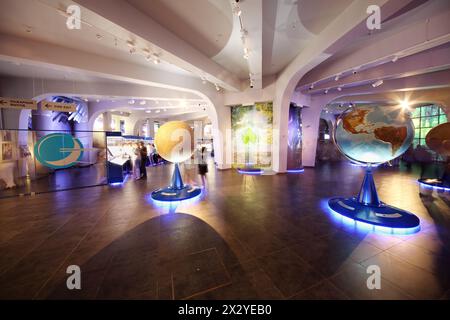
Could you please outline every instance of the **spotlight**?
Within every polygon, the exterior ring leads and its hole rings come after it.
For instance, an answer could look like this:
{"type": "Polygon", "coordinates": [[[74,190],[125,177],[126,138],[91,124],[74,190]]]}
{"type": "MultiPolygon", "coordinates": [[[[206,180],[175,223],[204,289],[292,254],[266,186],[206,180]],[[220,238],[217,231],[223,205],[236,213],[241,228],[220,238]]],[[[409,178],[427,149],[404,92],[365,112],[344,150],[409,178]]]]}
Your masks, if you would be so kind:
{"type": "Polygon", "coordinates": [[[131,99],[127,102],[130,104],[134,104],[135,102],[135,100],[133,99],[131,99]]]}
{"type": "Polygon", "coordinates": [[[249,57],[249,49],[245,47],[244,49],[244,53],[243,57],[246,59],[250,58],[249,57]]]}
{"type": "Polygon", "coordinates": [[[336,81],[338,81],[340,77],[339,75],[335,75],[337,76],[333,79],[336,81]]]}
{"type": "Polygon", "coordinates": [[[383,80],[379,80],[375,82],[372,84],[372,88],[373,86],[374,88],[379,86],[383,84],[383,80]]]}
{"type": "Polygon", "coordinates": [[[339,92],[342,91],[342,87],[338,87],[337,89],[339,92]]]}
{"type": "Polygon", "coordinates": [[[146,101],[145,100],[141,100],[140,103],[140,105],[145,105],[146,103],[146,101]]]}
{"type": "Polygon", "coordinates": [[[314,89],[314,84],[311,84],[309,88],[310,90],[314,89]]]}
{"type": "Polygon", "coordinates": [[[153,54],[153,63],[155,64],[159,64],[160,62],[159,56],[157,54],[153,54]]]}
{"type": "Polygon", "coordinates": [[[144,112],[148,113],[151,113],[151,110],[147,110],[144,112]]]}
{"type": "Polygon", "coordinates": [[[398,56],[394,56],[392,60],[391,61],[395,63],[399,58],[398,56]]]}
{"type": "Polygon", "coordinates": [[[324,94],[327,94],[328,93],[328,89],[325,89],[324,94]]]}
{"type": "Polygon", "coordinates": [[[216,91],[220,91],[220,87],[216,84],[214,84],[215,86],[216,91]]]}
{"type": "Polygon", "coordinates": [[[405,100],[400,101],[400,105],[403,109],[404,110],[409,110],[410,104],[408,100],[407,99],[403,99],[405,100]]]}

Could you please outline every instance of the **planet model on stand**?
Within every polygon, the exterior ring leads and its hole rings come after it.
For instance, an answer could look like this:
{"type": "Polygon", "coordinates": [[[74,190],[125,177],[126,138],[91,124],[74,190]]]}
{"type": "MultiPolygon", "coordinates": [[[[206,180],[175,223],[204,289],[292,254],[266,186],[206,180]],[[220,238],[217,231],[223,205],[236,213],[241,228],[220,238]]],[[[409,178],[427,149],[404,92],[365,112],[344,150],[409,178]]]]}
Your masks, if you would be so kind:
{"type": "Polygon", "coordinates": [[[435,152],[440,155],[446,158],[446,164],[444,173],[442,177],[433,179],[419,179],[419,182],[423,185],[431,187],[439,190],[443,190],[450,191],[450,121],[439,125],[430,130],[426,136],[425,140],[428,147],[435,152]]]}
{"type": "Polygon", "coordinates": [[[359,194],[353,197],[337,197],[329,200],[328,205],[333,211],[346,217],[354,220],[376,226],[410,231],[418,231],[420,224],[419,218],[413,214],[398,208],[385,204],[379,200],[372,174],[372,166],[389,161],[403,154],[413,141],[414,133],[414,126],[409,113],[398,106],[377,107],[359,106],[348,109],[339,116],[333,134],[334,141],[339,150],[352,161],[366,166],[365,176],[359,194]]]}
{"type": "Polygon", "coordinates": [[[171,184],[167,187],[153,191],[151,195],[152,199],[159,201],[179,201],[193,198],[201,194],[201,188],[183,183],[179,167],[179,163],[186,161],[190,158],[194,151],[194,136],[192,128],[187,123],[180,121],[171,121],[162,125],[156,133],[154,142],[159,155],[166,160],[174,163],[174,170],[171,181],[171,184]]]}

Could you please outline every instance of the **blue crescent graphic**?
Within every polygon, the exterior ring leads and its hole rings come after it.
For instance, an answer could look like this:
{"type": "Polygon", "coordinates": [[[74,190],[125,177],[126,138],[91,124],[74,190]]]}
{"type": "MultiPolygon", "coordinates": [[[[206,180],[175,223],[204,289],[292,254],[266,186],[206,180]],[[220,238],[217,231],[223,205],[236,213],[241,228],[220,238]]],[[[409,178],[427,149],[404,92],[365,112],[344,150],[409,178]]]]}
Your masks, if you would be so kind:
{"type": "Polygon", "coordinates": [[[69,134],[57,133],[53,133],[40,138],[34,146],[34,154],[37,160],[43,165],[53,169],[59,169],[71,167],[79,161],[83,155],[83,146],[80,140],[69,134]]]}

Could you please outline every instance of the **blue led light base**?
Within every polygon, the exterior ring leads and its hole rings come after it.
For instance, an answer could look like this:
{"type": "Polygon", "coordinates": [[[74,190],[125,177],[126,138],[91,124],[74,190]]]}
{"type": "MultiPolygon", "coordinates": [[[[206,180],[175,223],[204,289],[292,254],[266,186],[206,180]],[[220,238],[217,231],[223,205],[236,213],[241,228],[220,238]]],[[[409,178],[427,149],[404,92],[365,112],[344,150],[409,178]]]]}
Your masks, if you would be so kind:
{"type": "Polygon", "coordinates": [[[450,191],[450,183],[442,179],[420,179],[418,180],[420,184],[426,187],[438,190],[446,191],[450,191]]]}
{"type": "Polygon", "coordinates": [[[419,218],[413,214],[398,208],[385,204],[379,200],[372,174],[370,166],[367,167],[365,176],[358,196],[349,198],[339,197],[333,198],[328,201],[330,209],[339,214],[351,219],[376,226],[397,229],[415,229],[419,230],[420,222],[419,218]]]}
{"type": "Polygon", "coordinates": [[[158,201],[168,202],[185,200],[193,198],[201,194],[202,188],[193,186],[183,183],[180,171],[177,163],[175,163],[174,171],[172,177],[171,185],[165,188],[163,188],[153,191],[151,195],[151,198],[158,201]]]}
{"type": "Polygon", "coordinates": [[[264,172],[263,169],[250,167],[245,167],[241,168],[237,168],[237,171],[241,174],[249,174],[258,175],[263,173],[264,172]]]}

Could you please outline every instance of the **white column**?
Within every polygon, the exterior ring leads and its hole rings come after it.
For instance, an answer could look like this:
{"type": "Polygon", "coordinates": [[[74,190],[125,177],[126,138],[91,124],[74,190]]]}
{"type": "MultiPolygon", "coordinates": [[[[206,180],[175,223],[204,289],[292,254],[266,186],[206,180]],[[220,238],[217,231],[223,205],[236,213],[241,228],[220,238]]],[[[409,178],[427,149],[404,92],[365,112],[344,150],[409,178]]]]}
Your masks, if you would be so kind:
{"type": "Polygon", "coordinates": [[[194,142],[196,146],[203,138],[203,121],[199,120],[195,120],[197,121],[194,121],[194,142]]]}
{"type": "Polygon", "coordinates": [[[105,112],[102,114],[103,118],[103,130],[106,131],[112,131],[111,125],[112,117],[110,112],[105,112]]]}
{"type": "Polygon", "coordinates": [[[316,98],[311,98],[311,105],[302,109],[302,162],[303,166],[308,167],[314,167],[315,163],[317,144],[318,134],[320,119],[321,112],[324,105],[325,101],[324,99],[316,98]]]}

